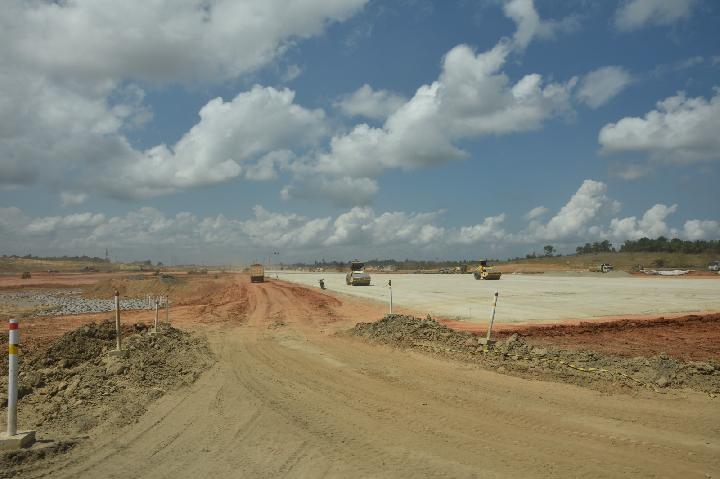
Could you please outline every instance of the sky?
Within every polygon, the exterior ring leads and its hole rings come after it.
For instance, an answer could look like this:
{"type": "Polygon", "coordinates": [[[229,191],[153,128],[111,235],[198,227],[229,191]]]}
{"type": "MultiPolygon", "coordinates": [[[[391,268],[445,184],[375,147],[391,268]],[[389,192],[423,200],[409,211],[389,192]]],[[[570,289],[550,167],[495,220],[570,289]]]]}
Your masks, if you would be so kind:
{"type": "Polygon", "coordinates": [[[160,0],[149,2],[134,0],[5,0],[0,21],[0,254],[104,256],[106,248],[114,260],[150,260],[171,263],[241,264],[268,258],[283,262],[362,258],[469,259],[523,256],[550,244],[564,254],[585,243],[607,239],[618,246],[628,239],[663,236],[692,240],[720,239],[720,3],[713,0],[473,0],[160,0]]]}

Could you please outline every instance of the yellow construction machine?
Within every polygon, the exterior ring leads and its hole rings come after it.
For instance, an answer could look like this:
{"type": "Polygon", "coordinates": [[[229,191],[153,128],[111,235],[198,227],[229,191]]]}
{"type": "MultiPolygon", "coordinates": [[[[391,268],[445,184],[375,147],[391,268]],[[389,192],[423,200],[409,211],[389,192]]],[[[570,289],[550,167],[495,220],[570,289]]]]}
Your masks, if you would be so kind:
{"type": "Polygon", "coordinates": [[[351,261],[351,272],[346,275],[346,284],[353,286],[370,286],[371,279],[369,274],[364,271],[364,263],[357,260],[351,261]]]}
{"type": "Polygon", "coordinates": [[[477,267],[473,273],[475,280],[500,280],[502,273],[500,272],[491,271],[492,267],[487,266],[487,261],[483,260],[484,261],[480,261],[480,265],[477,267]]]}

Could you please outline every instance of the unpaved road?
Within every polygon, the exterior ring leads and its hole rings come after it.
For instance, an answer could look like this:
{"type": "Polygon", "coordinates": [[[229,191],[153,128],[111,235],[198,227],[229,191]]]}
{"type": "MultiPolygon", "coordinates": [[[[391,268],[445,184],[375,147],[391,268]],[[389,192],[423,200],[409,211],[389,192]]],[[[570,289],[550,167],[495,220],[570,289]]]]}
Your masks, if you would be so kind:
{"type": "Polygon", "coordinates": [[[251,285],[242,277],[182,319],[183,324],[205,329],[219,361],[192,386],[161,398],[137,423],[120,431],[99,431],[66,456],[47,464],[48,468],[25,477],[159,478],[198,477],[222,478],[251,477],[449,477],[720,477],[720,403],[703,394],[671,392],[663,395],[647,392],[610,395],[569,385],[508,377],[473,366],[373,345],[331,334],[358,321],[381,317],[373,305],[342,301],[319,292],[280,282],[251,285]],[[197,321],[190,321],[190,314],[198,314],[197,321]]]}

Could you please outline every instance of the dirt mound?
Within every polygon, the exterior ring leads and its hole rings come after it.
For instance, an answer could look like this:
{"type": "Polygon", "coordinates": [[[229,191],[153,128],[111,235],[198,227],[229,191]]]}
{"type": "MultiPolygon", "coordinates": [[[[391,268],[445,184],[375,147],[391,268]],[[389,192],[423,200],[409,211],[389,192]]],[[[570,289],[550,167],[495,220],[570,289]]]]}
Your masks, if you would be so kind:
{"type": "Polygon", "coordinates": [[[479,342],[477,336],[468,332],[454,330],[438,323],[429,317],[424,319],[400,315],[389,315],[374,323],[360,323],[350,330],[350,334],[373,341],[404,348],[418,349],[479,363],[485,367],[494,368],[500,372],[517,374],[526,377],[539,377],[598,387],[611,383],[634,387],[640,386],[656,390],[669,387],[676,388],[688,388],[713,394],[720,394],[720,363],[716,361],[706,362],[687,362],[669,357],[664,353],[651,357],[637,357],[631,358],[608,355],[589,350],[567,350],[535,344],[515,332],[488,352],[479,342]]]}
{"type": "Polygon", "coordinates": [[[172,294],[184,286],[187,281],[178,277],[167,275],[152,276],[148,275],[135,275],[130,277],[118,278],[112,278],[100,281],[96,284],[89,287],[85,290],[84,295],[89,298],[111,298],[117,290],[122,297],[132,297],[143,298],[149,295],[168,295],[172,294]]]}
{"type": "Polygon", "coordinates": [[[568,349],[590,349],[607,354],[627,356],[653,356],[665,352],[672,357],[688,361],[705,361],[720,358],[720,314],[708,314],[706,315],[689,315],[672,318],[640,319],[630,319],[610,321],[584,321],[578,324],[539,325],[516,327],[507,327],[497,333],[499,337],[505,337],[515,333],[533,341],[568,349]]]}
{"type": "MultiPolygon", "coordinates": [[[[123,348],[129,351],[126,358],[112,358],[106,353],[115,347],[114,323],[107,321],[99,324],[92,323],[64,335],[21,359],[21,372],[19,376],[19,424],[23,427],[37,428],[39,435],[57,441],[67,441],[102,424],[123,425],[133,421],[141,415],[151,401],[180,386],[190,384],[213,363],[213,358],[206,341],[174,328],[162,326],[158,335],[148,335],[148,327],[142,323],[124,327],[123,348]]],[[[0,415],[5,415],[6,401],[6,384],[0,383],[0,415]]],[[[15,456],[0,456],[0,464],[11,466],[18,460],[15,456]]],[[[7,366],[2,364],[0,373],[5,376],[7,366]]]]}

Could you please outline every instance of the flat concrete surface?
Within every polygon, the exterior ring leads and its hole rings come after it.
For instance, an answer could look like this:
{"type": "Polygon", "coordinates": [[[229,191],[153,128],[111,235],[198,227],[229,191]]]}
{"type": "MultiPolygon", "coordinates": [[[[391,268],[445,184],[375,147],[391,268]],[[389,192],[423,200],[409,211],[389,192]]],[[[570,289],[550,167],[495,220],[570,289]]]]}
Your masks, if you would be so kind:
{"type": "Polygon", "coordinates": [[[0,450],[14,450],[31,446],[35,441],[35,431],[18,431],[14,436],[8,436],[6,432],[0,432],[0,450]]]}
{"type": "Polygon", "coordinates": [[[495,323],[544,322],[626,315],[661,315],[667,313],[710,311],[720,311],[720,279],[657,278],[640,278],[624,275],[583,274],[579,275],[521,275],[506,274],[498,281],[475,280],[472,275],[410,274],[372,274],[371,286],[346,286],[344,273],[315,273],[269,272],[268,276],[320,288],[318,280],[322,278],[329,292],[339,292],[386,302],[389,298],[388,280],[392,279],[394,305],[411,308],[419,312],[455,319],[485,323],[489,320],[494,290],[500,292],[495,323]]]}

